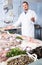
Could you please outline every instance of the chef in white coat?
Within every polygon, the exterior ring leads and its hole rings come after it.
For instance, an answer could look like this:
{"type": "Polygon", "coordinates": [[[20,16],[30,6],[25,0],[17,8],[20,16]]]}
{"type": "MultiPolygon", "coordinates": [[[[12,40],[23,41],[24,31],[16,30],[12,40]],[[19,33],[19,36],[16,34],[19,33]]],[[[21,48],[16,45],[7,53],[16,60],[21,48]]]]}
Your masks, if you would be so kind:
{"type": "Polygon", "coordinates": [[[14,26],[18,26],[21,22],[22,26],[22,35],[30,37],[33,37],[34,39],[34,23],[36,22],[37,18],[37,17],[36,13],[32,10],[29,9],[29,5],[28,2],[24,1],[22,4],[24,12],[21,13],[18,19],[18,20],[14,25],[14,26]]]}
{"type": "Polygon", "coordinates": [[[34,39],[34,23],[36,22],[37,18],[37,17],[36,13],[32,10],[29,9],[29,5],[28,2],[24,1],[22,4],[23,8],[24,11],[21,13],[19,17],[17,22],[15,22],[14,26],[16,26],[20,25],[21,22],[22,26],[22,35],[30,37],[33,37],[34,39]]]}

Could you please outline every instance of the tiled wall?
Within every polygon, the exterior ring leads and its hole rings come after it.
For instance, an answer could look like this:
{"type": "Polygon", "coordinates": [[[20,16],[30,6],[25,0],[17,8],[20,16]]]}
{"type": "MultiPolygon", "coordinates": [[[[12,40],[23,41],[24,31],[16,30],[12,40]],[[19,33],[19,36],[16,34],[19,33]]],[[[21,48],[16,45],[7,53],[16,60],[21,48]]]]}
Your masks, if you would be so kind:
{"type": "MultiPolygon", "coordinates": [[[[28,1],[30,0],[26,0],[29,2],[30,8],[31,9],[35,10],[37,14],[38,18],[38,19],[37,23],[41,25],[42,27],[42,3],[38,3],[34,2],[36,3],[32,2],[34,3],[30,2],[28,1]]],[[[14,14],[13,21],[14,24],[15,20],[16,22],[19,16],[22,11],[22,7],[21,4],[23,0],[13,0],[13,12],[14,14]]],[[[0,27],[3,26],[5,26],[9,24],[4,23],[3,20],[6,16],[4,15],[3,4],[4,0],[0,0],[0,27]],[[3,22],[3,25],[2,24],[3,22]]]]}
{"type": "MultiPolygon", "coordinates": [[[[38,18],[38,19],[37,23],[41,25],[42,27],[42,3],[36,3],[32,2],[34,3],[30,2],[28,1],[30,0],[26,0],[29,2],[30,8],[31,9],[35,10],[37,14],[38,18]]],[[[19,16],[22,11],[22,9],[21,4],[23,0],[13,0],[13,11],[14,17],[13,18],[13,22],[17,21],[17,20],[19,16]]],[[[7,16],[4,15],[3,4],[4,0],[0,0],[0,26],[1,28],[1,23],[3,23],[3,19],[7,16]]],[[[5,23],[4,25],[6,25],[5,23]]]]}

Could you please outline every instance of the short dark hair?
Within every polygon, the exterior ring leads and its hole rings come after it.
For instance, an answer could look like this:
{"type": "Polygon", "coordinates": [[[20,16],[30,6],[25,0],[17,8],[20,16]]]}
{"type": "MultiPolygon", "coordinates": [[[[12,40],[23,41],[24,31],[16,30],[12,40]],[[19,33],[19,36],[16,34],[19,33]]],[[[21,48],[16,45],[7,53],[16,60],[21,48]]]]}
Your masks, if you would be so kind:
{"type": "Polygon", "coordinates": [[[23,5],[25,2],[28,6],[29,5],[27,1],[23,1],[23,5]]]}

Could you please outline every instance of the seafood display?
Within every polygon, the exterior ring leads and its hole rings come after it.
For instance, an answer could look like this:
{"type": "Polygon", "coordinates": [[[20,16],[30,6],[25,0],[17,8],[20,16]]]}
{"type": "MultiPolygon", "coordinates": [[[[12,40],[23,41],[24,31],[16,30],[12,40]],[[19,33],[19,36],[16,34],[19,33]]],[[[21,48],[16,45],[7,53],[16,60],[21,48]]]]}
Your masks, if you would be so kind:
{"type": "Polygon", "coordinates": [[[8,59],[7,61],[7,65],[27,65],[35,60],[31,59],[28,55],[18,55],[20,56],[16,56],[8,59]]]}
{"type": "MultiPolygon", "coordinates": [[[[33,49],[34,48],[39,47],[37,46],[42,46],[42,41],[36,39],[25,37],[27,36],[24,36],[16,34],[10,34],[5,31],[6,32],[1,32],[0,35],[0,62],[4,62],[7,61],[8,58],[6,56],[7,52],[11,51],[9,50],[16,47],[18,47],[23,50],[27,50],[28,51],[33,49]]],[[[15,58],[13,63],[16,62],[17,58],[16,60],[15,58]]],[[[23,60],[21,60],[21,62],[19,60],[20,64],[23,60]]],[[[24,58],[24,57],[23,56],[23,58],[24,58]]],[[[19,57],[19,59],[20,59],[20,58],[19,57]]],[[[23,64],[22,63],[22,65],[23,65],[23,64]]]]}

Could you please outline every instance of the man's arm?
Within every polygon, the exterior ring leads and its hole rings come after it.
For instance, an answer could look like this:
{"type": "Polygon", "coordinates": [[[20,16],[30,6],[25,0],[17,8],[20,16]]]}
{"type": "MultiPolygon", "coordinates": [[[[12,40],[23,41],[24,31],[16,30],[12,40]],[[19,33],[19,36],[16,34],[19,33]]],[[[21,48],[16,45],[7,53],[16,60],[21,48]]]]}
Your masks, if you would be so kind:
{"type": "Polygon", "coordinates": [[[37,20],[37,16],[35,12],[33,11],[31,20],[32,22],[36,22],[37,20]]]}
{"type": "Polygon", "coordinates": [[[19,17],[18,20],[19,21],[17,21],[12,25],[5,27],[4,30],[12,29],[20,25],[21,21],[21,17],[19,17]]]}

